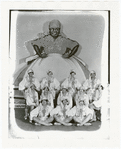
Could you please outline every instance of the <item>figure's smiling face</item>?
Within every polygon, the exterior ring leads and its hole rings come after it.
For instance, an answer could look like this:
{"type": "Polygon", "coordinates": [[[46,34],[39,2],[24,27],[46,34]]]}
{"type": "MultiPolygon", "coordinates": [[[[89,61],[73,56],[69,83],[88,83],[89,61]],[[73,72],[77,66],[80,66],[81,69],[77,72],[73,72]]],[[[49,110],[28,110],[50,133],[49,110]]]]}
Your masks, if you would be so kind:
{"type": "Polygon", "coordinates": [[[54,20],[50,22],[49,27],[49,31],[50,35],[54,38],[57,38],[59,36],[60,32],[60,25],[59,21],[55,20],[54,20]]]}
{"type": "Polygon", "coordinates": [[[57,38],[59,36],[60,32],[60,28],[54,27],[50,27],[52,28],[49,28],[50,35],[54,38],[57,38]]]}

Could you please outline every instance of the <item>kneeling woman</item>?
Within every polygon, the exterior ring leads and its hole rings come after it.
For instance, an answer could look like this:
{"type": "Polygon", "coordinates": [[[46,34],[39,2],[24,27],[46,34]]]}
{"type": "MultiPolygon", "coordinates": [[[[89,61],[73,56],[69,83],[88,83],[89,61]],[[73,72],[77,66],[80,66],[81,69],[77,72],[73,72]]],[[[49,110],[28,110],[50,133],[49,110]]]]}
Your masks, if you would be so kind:
{"type": "Polygon", "coordinates": [[[70,109],[71,108],[68,108],[69,101],[67,100],[69,99],[63,99],[61,102],[61,104],[51,111],[50,115],[54,117],[56,121],[54,124],[57,125],[61,125],[62,124],[66,126],[71,126],[72,124],[73,123],[69,123],[72,119],[72,117],[70,116],[68,116],[70,109]]]}
{"type": "Polygon", "coordinates": [[[92,124],[88,122],[93,118],[93,110],[92,110],[86,106],[85,101],[83,100],[81,100],[77,103],[79,104],[75,106],[70,110],[69,115],[73,117],[73,119],[77,124],[77,126],[90,125],[92,124]]]}
{"type": "Polygon", "coordinates": [[[52,107],[49,102],[48,99],[42,99],[40,104],[37,108],[32,111],[31,110],[30,117],[30,124],[32,121],[32,119],[35,123],[35,125],[42,125],[40,124],[47,126],[49,126],[53,124],[51,122],[53,121],[53,117],[50,117],[50,113],[52,109],[52,107]]]}

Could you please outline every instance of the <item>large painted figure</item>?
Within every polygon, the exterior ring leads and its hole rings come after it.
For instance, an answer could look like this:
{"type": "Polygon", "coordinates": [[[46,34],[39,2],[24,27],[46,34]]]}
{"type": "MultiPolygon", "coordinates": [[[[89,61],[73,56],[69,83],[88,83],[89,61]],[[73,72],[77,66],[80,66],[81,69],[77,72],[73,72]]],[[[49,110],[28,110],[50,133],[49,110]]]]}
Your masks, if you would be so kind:
{"type": "MultiPolygon", "coordinates": [[[[24,77],[26,77],[27,73],[27,69],[33,69],[34,73],[35,71],[35,76],[40,82],[44,76],[45,77],[48,70],[51,69],[55,76],[60,82],[64,80],[63,79],[68,77],[68,75],[70,72],[70,70],[74,69],[76,72],[77,79],[78,79],[80,83],[84,82],[88,77],[89,76],[89,72],[87,68],[85,63],[79,58],[74,54],[78,51],[79,45],[77,42],[68,38],[64,37],[62,33],[60,32],[61,28],[61,23],[57,20],[52,20],[49,24],[49,33],[46,35],[41,36],[41,37],[34,40],[29,40],[31,41],[26,42],[26,46],[29,51],[29,47],[33,47],[33,48],[36,52],[36,54],[26,59],[26,62],[29,63],[31,62],[25,72],[24,77]],[[66,69],[66,73],[65,71],[66,69]]],[[[15,80],[16,80],[19,75],[22,71],[22,69],[14,76],[15,80]]]]}

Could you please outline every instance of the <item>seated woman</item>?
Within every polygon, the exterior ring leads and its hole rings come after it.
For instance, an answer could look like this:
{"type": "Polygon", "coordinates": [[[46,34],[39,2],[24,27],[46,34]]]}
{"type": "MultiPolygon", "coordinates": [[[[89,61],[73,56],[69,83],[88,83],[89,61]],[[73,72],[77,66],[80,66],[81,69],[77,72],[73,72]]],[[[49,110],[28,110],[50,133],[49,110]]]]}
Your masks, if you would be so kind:
{"type": "Polygon", "coordinates": [[[55,77],[54,79],[53,72],[49,70],[47,73],[47,77],[42,79],[41,84],[41,89],[46,88],[44,87],[48,87],[50,91],[53,96],[54,100],[56,95],[56,94],[60,88],[60,83],[55,77]]]}
{"type": "Polygon", "coordinates": [[[20,82],[19,86],[19,90],[23,91],[25,99],[26,99],[25,114],[24,119],[26,120],[29,115],[30,111],[31,111],[37,106],[38,106],[39,103],[38,98],[38,90],[40,90],[40,84],[38,80],[34,77],[34,73],[33,70],[29,69],[31,70],[28,70],[28,75],[20,82]]]}
{"type": "Polygon", "coordinates": [[[57,99],[57,105],[59,105],[60,106],[62,101],[65,99],[69,100],[68,101],[68,105],[65,106],[69,109],[70,107],[71,109],[73,105],[72,102],[72,97],[70,93],[69,94],[68,89],[64,88],[60,91],[58,98],[57,99]]]}
{"type": "Polygon", "coordinates": [[[92,97],[94,93],[96,88],[100,85],[100,80],[96,78],[96,72],[93,70],[92,70],[89,75],[89,79],[86,80],[83,84],[83,88],[84,90],[88,90],[92,95],[92,97]]]}
{"type": "Polygon", "coordinates": [[[88,96],[83,89],[78,89],[80,90],[77,90],[74,97],[74,101],[77,107],[78,105],[80,100],[84,100],[86,105],[88,106],[89,104],[89,97],[88,96]]]}
{"type": "Polygon", "coordinates": [[[81,84],[78,80],[78,79],[75,78],[76,73],[73,69],[72,71],[71,69],[69,77],[66,79],[64,81],[61,85],[62,88],[66,88],[70,90],[69,91],[73,98],[73,96],[76,90],[77,89],[81,88],[81,84]]]}
{"type": "Polygon", "coordinates": [[[30,123],[32,123],[32,119],[35,123],[35,125],[41,125],[41,124],[46,126],[50,126],[53,124],[51,122],[53,121],[53,117],[50,116],[50,113],[52,109],[52,107],[51,107],[49,102],[48,99],[42,99],[40,105],[32,111],[31,110],[30,117],[30,123]]]}
{"type": "Polygon", "coordinates": [[[40,101],[46,99],[48,99],[48,103],[53,109],[54,107],[54,102],[53,101],[54,99],[51,92],[50,92],[48,87],[44,87],[46,88],[43,88],[40,98],[40,101]]]}
{"type": "Polygon", "coordinates": [[[77,126],[90,125],[92,124],[88,122],[92,119],[93,115],[93,110],[89,108],[86,104],[84,100],[81,100],[77,103],[79,104],[75,106],[70,110],[68,115],[73,117],[73,119],[77,124],[77,126]]]}
{"type": "Polygon", "coordinates": [[[54,124],[56,125],[60,125],[63,124],[65,126],[71,126],[72,124],[73,123],[69,123],[72,119],[72,117],[70,116],[68,116],[68,114],[70,110],[69,106],[68,108],[69,103],[68,99],[63,99],[61,102],[61,104],[51,111],[50,115],[54,117],[56,121],[54,124]]]}

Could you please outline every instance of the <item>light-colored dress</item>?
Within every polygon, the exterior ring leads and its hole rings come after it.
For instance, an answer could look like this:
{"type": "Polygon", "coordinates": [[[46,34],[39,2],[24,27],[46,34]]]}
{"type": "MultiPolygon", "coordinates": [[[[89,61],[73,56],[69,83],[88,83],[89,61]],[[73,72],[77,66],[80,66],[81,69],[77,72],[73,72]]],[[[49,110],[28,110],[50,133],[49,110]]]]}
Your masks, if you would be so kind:
{"type": "Polygon", "coordinates": [[[64,106],[61,104],[62,105],[58,106],[51,111],[50,114],[51,116],[56,115],[58,115],[62,121],[68,116],[70,109],[70,107],[69,109],[67,105],[64,109],[64,106]]]}
{"type": "Polygon", "coordinates": [[[70,75],[68,78],[64,80],[64,81],[61,85],[62,88],[66,88],[69,89],[70,94],[73,95],[75,93],[76,87],[77,89],[81,88],[81,83],[77,80],[79,79],[74,78],[76,79],[72,80],[71,79],[70,75]]]}
{"type": "Polygon", "coordinates": [[[78,104],[79,106],[79,101],[81,100],[85,102],[85,105],[89,106],[89,98],[87,94],[83,93],[77,93],[74,98],[77,106],[78,104]]]}
{"type": "Polygon", "coordinates": [[[54,108],[54,100],[53,102],[54,99],[51,93],[49,91],[47,95],[46,96],[42,90],[42,93],[40,97],[40,103],[41,101],[42,100],[47,99],[49,102],[51,107],[54,108]]]}
{"type": "Polygon", "coordinates": [[[94,101],[91,103],[95,105],[96,106],[94,107],[101,108],[101,100],[102,94],[102,90],[99,90],[99,89],[95,91],[95,95],[93,99],[94,101]]]}
{"type": "Polygon", "coordinates": [[[45,121],[48,117],[51,111],[52,111],[52,107],[48,105],[47,105],[45,109],[40,103],[40,105],[30,112],[30,120],[33,120],[33,117],[37,117],[37,115],[39,119],[43,121],[45,121]]]}
{"type": "Polygon", "coordinates": [[[46,77],[47,78],[43,78],[40,84],[41,84],[41,89],[45,89],[43,88],[48,87],[53,96],[53,98],[55,98],[56,90],[59,90],[60,88],[60,83],[56,78],[52,78],[51,81],[46,77]]]}
{"type": "Polygon", "coordinates": [[[90,78],[88,79],[84,82],[82,89],[83,88],[85,90],[87,90],[89,87],[89,90],[87,94],[88,94],[89,100],[91,103],[94,97],[95,91],[95,90],[100,84],[101,86],[100,80],[95,78],[96,79],[92,82],[91,78],[90,78]]]}
{"type": "Polygon", "coordinates": [[[33,76],[32,80],[30,80],[28,75],[20,82],[19,86],[19,90],[23,91],[26,87],[27,88],[24,93],[24,96],[26,100],[26,104],[29,106],[36,106],[36,105],[38,101],[38,94],[35,90],[30,87],[33,85],[35,85],[36,89],[39,90],[40,90],[40,84],[38,80],[34,77],[33,76]]]}
{"type": "Polygon", "coordinates": [[[83,89],[86,90],[87,90],[89,87],[92,92],[93,94],[94,92],[97,86],[98,87],[100,84],[100,80],[95,78],[94,82],[92,82],[91,78],[87,79],[83,84],[83,89]]]}
{"type": "Polygon", "coordinates": [[[57,99],[57,105],[61,105],[62,104],[62,100],[67,99],[69,103],[66,107],[68,109],[72,108],[73,104],[72,103],[72,97],[70,93],[68,91],[65,96],[64,94],[63,96],[63,93],[61,91],[57,99]]]}
{"type": "Polygon", "coordinates": [[[75,106],[69,111],[68,115],[74,117],[75,116],[79,118],[81,121],[85,116],[89,116],[87,115],[91,114],[91,120],[93,117],[93,113],[94,111],[87,106],[83,105],[83,106],[81,109],[79,106],[75,106]]]}

